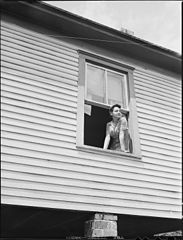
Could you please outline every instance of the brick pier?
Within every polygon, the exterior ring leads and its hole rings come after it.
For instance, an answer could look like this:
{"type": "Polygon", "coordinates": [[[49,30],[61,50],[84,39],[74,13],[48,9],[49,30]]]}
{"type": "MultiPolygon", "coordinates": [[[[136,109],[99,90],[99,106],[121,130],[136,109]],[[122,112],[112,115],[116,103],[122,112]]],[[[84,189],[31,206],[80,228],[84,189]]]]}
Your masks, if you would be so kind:
{"type": "Polygon", "coordinates": [[[92,219],[85,222],[85,237],[89,238],[98,237],[117,237],[117,216],[115,215],[109,214],[95,213],[93,219],[92,219]]]}

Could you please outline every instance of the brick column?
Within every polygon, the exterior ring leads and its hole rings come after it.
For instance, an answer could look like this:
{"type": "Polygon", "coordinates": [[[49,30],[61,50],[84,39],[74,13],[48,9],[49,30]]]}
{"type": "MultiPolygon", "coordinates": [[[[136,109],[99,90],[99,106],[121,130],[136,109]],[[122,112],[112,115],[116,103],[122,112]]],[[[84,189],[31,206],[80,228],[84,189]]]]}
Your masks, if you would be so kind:
{"type": "Polygon", "coordinates": [[[91,238],[94,237],[117,237],[117,215],[99,213],[95,213],[93,219],[90,220],[85,222],[85,237],[91,238]]]}

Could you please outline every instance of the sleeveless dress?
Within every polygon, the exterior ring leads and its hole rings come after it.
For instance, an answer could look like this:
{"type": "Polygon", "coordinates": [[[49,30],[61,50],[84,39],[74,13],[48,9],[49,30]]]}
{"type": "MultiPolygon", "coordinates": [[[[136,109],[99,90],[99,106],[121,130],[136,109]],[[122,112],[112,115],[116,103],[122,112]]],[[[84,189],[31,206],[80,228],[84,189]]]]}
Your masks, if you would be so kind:
{"type": "Polygon", "coordinates": [[[121,147],[119,138],[120,130],[121,127],[124,132],[125,145],[125,149],[128,149],[128,144],[127,142],[129,141],[126,141],[128,137],[128,128],[126,119],[124,120],[120,119],[116,125],[114,125],[114,123],[112,121],[107,123],[107,131],[110,135],[111,139],[109,147],[109,149],[119,151],[121,151],[121,147]]]}

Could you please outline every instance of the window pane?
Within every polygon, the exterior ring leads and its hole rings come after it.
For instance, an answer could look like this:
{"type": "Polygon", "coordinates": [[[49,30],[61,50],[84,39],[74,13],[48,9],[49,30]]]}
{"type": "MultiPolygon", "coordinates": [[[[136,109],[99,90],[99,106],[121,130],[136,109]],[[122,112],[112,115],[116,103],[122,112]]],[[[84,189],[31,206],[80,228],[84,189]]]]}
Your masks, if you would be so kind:
{"type": "Polygon", "coordinates": [[[121,105],[121,107],[126,109],[127,107],[127,101],[125,81],[124,76],[112,72],[108,72],[107,75],[108,94],[108,101],[109,105],[112,105],[117,103],[121,105]]]}
{"type": "Polygon", "coordinates": [[[86,98],[90,100],[92,100],[103,103],[105,102],[104,86],[105,82],[105,73],[103,69],[97,68],[93,66],[89,65],[87,65],[87,91],[86,98]]]}

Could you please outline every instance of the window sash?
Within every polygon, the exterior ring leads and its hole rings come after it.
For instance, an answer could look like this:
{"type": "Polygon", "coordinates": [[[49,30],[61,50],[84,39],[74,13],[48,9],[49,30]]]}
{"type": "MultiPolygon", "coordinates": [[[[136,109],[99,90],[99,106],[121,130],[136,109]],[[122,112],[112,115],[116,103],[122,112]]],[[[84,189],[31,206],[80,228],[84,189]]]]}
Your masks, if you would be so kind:
{"type": "MultiPolygon", "coordinates": [[[[96,65],[86,62],[85,63],[85,70],[86,68],[85,75],[85,101],[86,101],[91,104],[96,105],[103,107],[110,107],[108,96],[108,91],[107,86],[108,88],[108,82],[107,73],[113,73],[123,77],[123,79],[121,79],[122,85],[124,88],[125,95],[124,93],[124,99],[120,99],[125,102],[126,107],[124,109],[122,106],[122,110],[126,111],[127,112],[129,111],[128,106],[128,93],[127,82],[127,78],[126,74],[121,73],[104,67],[96,65]],[[87,98],[88,84],[87,74],[88,66],[92,66],[92,67],[104,70],[104,77],[105,75],[104,82],[104,103],[102,102],[92,100],[87,98]],[[124,85],[123,83],[124,81],[124,85]]],[[[123,90],[121,87],[121,92],[123,96],[123,90]]]]}

